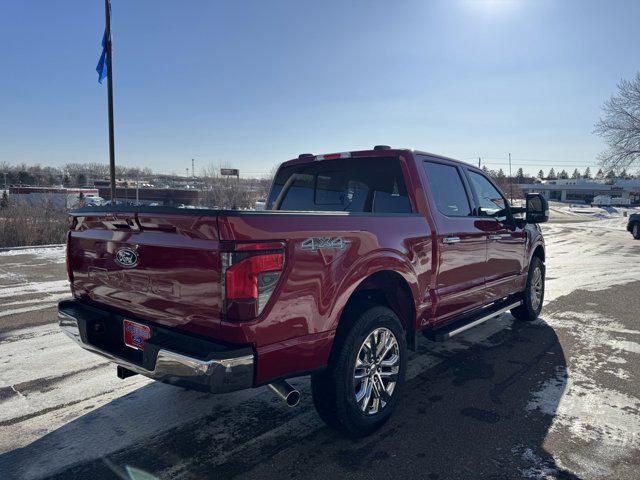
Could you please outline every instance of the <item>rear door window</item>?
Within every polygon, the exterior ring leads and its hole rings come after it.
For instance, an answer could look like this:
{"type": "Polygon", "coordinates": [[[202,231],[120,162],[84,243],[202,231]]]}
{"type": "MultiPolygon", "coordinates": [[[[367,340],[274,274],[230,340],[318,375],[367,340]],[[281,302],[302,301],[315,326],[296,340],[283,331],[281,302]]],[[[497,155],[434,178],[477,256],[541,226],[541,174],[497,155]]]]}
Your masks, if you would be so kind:
{"type": "Polygon", "coordinates": [[[412,213],[399,159],[394,157],[386,158],[374,157],[372,158],[360,158],[325,160],[281,168],[276,175],[266,209],[275,210],[368,212],[381,213],[412,213]]]}
{"type": "Polygon", "coordinates": [[[469,216],[471,212],[470,202],[461,177],[457,168],[453,166],[434,162],[425,161],[424,166],[429,186],[437,208],[442,214],[453,217],[458,216],[469,216]]]}

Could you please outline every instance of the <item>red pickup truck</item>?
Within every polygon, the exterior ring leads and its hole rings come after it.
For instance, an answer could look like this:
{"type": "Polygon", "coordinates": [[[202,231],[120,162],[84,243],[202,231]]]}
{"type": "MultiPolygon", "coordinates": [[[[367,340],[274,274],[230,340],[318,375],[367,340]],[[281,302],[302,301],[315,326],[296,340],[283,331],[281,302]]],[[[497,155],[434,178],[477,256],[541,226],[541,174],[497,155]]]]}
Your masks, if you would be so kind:
{"type": "Polygon", "coordinates": [[[83,347],[115,361],[121,379],[138,373],[171,384],[216,393],[268,385],[291,405],[297,404],[300,395],[285,379],[311,374],[312,397],[319,414],[329,425],[355,437],[368,434],[386,422],[398,401],[407,368],[407,349],[414,349],[419,331],[434,340],[443,340],[509,310],[519,320],[535,320],[543,306],[545,249],[538,223],[548,220],[548,207],[542,195],[528,194],[525,207],[512,207],[490,178],[471,165],[423,152],[378,146],[372,150],[323,155],[303,154],[279,167],[264,211],[190,210],[159,207],[89,207],[72,212],[66,259],[73,298],[59,303],[60,328],[83,347]]]}

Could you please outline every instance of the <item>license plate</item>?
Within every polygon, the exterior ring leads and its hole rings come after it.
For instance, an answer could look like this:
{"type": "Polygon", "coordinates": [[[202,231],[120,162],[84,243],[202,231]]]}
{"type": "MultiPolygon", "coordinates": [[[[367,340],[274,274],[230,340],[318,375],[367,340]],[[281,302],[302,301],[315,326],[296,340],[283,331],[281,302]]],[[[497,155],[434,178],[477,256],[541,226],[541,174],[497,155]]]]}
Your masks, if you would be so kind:
{"type": "Polygon", "coordinates": [[[125,345],[138,350],[143,350],[145,342],[151,337],[151,331],[150,327],[126,319],[123,321],[124,341],[125,345]]]}

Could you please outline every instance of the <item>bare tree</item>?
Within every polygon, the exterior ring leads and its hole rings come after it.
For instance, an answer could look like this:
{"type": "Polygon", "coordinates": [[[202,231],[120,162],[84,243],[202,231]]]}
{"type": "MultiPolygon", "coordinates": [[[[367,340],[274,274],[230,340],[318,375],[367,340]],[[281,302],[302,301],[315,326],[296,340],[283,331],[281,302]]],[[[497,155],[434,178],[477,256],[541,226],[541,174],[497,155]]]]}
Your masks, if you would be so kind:
{"type": "Polygon", "coordinates": [[[603,138],[607,145],[608,149],[600,154],[599,159],[605,170],[620,170],[640,163],[640,71],[632,81],[624,79],[618,84],[618,93],[605,102],[602,107],[604,115],[595,125],[594,133],[603,138]]]}
{"type": "Polygon", "coordinates": [[[222,176],[220,173],[221,168],[225,168],[225,166],[210,164],[202,168],[202,173],[203,189],[201,199],[204,205],[211,208],[236,209],[242,209],[255,208],[256,192],[254,184],[254,179],[247,180],[229,176],[222,176]]]}

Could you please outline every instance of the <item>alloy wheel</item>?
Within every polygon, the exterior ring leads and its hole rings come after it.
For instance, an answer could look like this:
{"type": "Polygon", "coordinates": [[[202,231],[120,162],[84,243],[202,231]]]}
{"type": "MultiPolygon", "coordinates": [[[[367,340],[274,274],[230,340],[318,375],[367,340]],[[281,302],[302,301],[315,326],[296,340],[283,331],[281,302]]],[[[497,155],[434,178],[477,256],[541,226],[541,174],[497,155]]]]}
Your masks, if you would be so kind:
{"type": "Polygon", "coordinates": [[[536,267],[532,275],[530,296],[531,304],[533,310],[537,310],[540,305],[542,299],[544,284],[541,268],[540,267],[536,267]]]}
{"type": "Polygon", "coordinates": [[[354,397],[363,414],[372,415],[384,409],[392,397],[396,384],[400,367],[400,351],[397,339],[391,330],[382,327],[374,330],[366,337],[359,350],[356,359],[353,378],[354,397]]]}

